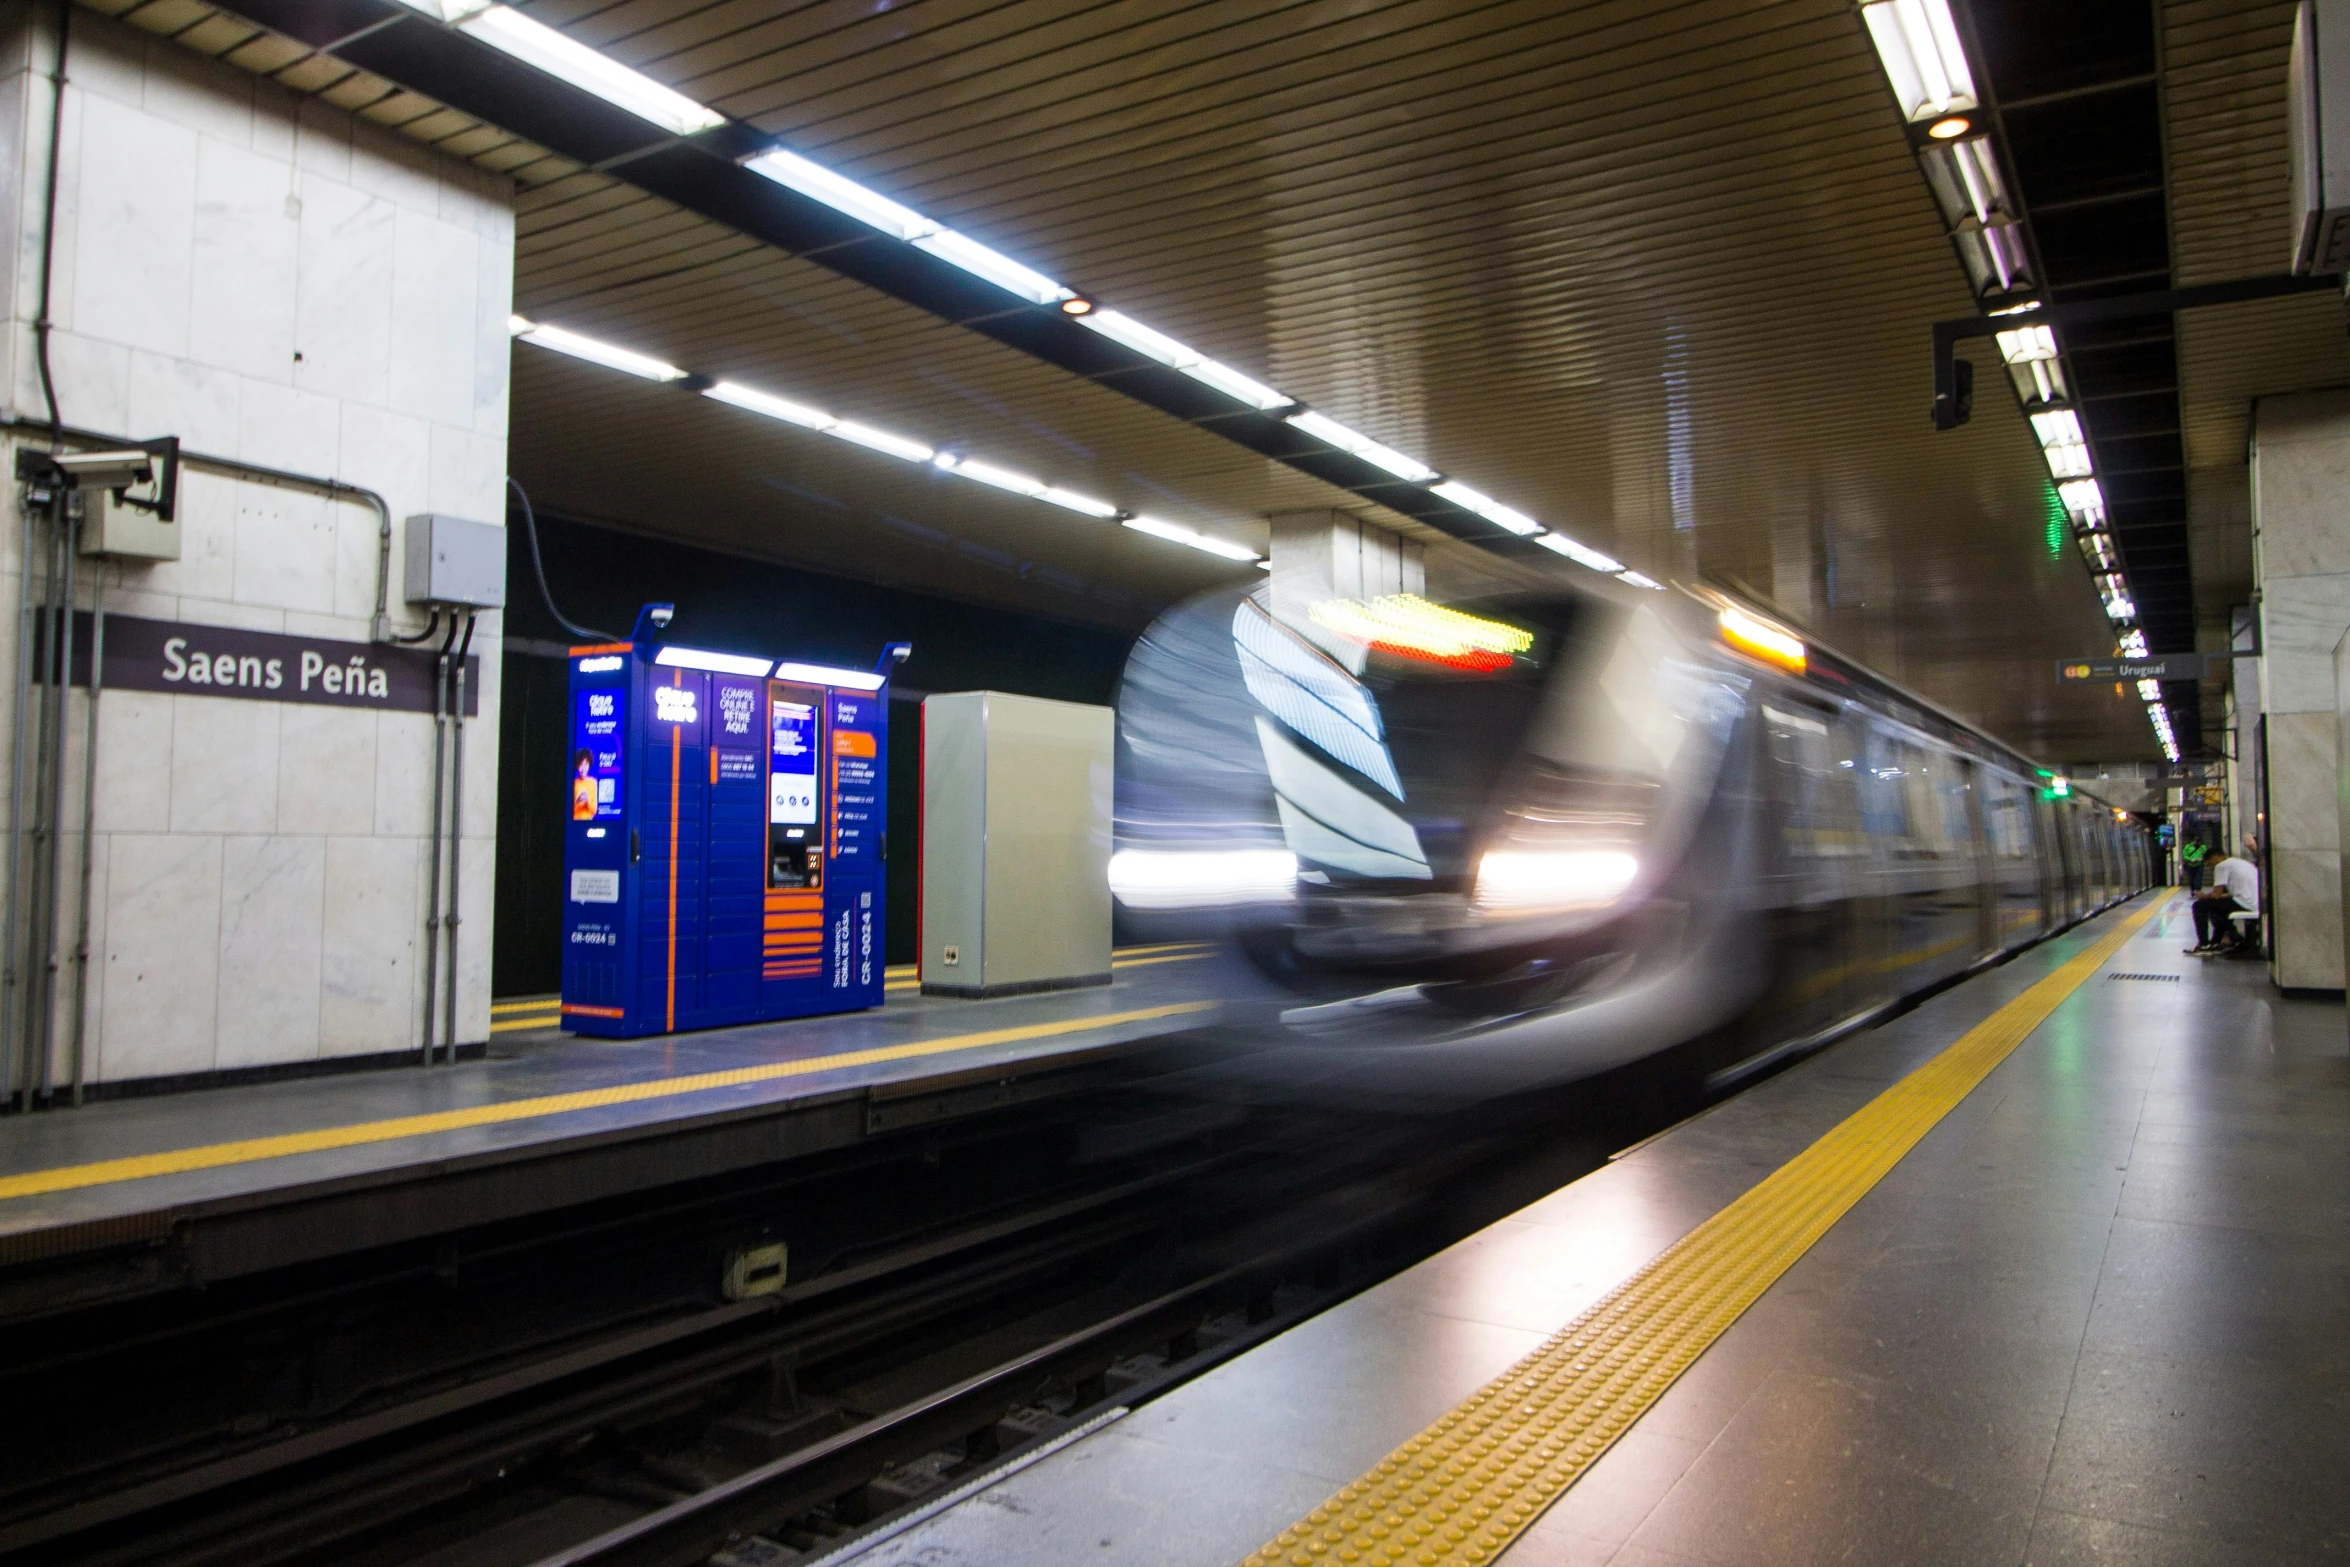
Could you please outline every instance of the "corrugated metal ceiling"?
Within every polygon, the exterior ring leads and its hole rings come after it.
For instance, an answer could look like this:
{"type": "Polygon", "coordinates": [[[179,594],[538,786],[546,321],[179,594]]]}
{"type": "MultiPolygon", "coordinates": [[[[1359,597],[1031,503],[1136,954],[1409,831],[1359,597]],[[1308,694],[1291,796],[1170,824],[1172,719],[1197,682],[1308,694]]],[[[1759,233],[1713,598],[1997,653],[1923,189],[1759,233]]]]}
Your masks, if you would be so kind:
{"type": "MultiPolygon", "coordinates": [[[[2085,573],[2051,521],[2044,467],[2012,403],[1987,395],[1973,425],[1938,436],[1926,424],[1927,324],[1972,306],[1847,0],[1673,4],[1020,4],[629,0],[527,9],[868,182],[1645,568],[1739,579],[1858,655],[2047,757],[2124,759],[2155,754],[2136,703],[2055,683],[2053,661],[2111,645],[2085,573]]],[[[1292,506],[1365,503],[1207,434],[392,87],[346,80],[284,40],[236,36],[234,23],[188,41],[520,174],[520,307],[706,372],[729,374],[1205,527],[1292,506]]],[[[1220,568],[1136,538],[527,350],[518,350],[513,465],[549,506],[867,575],[1126,624],[1220,568]]],[[[160,32],[211,26],[191,0],[155,0],[130,18],[160,32]]],[[[2166,6],[2166,71],[2184,70],[2180,16],[2251,8],[2166,6]]],[[[2191,193],[2181,189],[2179,265],[2192,280],[2191,193]]],[[[2304,299],[2237,312],[2311,311],[2304,299]]]]}

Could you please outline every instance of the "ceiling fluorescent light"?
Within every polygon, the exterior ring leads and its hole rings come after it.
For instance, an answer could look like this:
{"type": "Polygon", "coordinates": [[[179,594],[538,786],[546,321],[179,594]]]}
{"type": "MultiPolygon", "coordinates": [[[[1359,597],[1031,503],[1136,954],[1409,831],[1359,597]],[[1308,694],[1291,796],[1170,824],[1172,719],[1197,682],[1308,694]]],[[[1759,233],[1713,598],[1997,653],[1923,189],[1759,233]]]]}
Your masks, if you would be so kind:
{"type": "Polygon", "coordinates": [[[838,423],[836,417],[819,409],[799,404],[730,382],[719,382],[705,389],[703,395],[718,401],[815,431],[827,431],[838,423]]]}
{"type": "Polygon", "coordinates": [[[2094,471],[2086,446],[2075,445],[2052,445],[2043,450],[2053,478],[2064,479],[2087,477],[2094,471]]]}
{"type": "Polygon", "coordinates": [[[507,6],[495,5],[455,21],[460,30],[518,59],[681,137],[724,125],[726,118],[692,99],[507,6]]]}
{"type": "Polygon", "coordinates": [[[1431,487],[1431,493],[1473,512],[1512,533],[1521,536],[1532,536],[1541,532],[1541,525],[1530,517],[1497,501],[1458,481],[1448,480],[1431,487]]]}
{"type": "Polygon", "coordinates": [[[1058,486],[1044,489],[1036,498],[1090,516],[1106,520],[1116,517],[1119,509],[1109,503],[1058,486]]]}
{"type": "Polygon", "coordinates": [[[1050,304],[1076,299],[1076,292],[1041,273],[813,161],[782,148],[772,148],[744,162],[744,167],[918,248],[1033,303],[1050,304]]]}
{"type": "Polygon", "coordinates": [[[829,426],[825,433],[861,446],[913,462],[926,462],[932,459],[933,449],[921,443],[845,419],[829,426]]]}
{"type": "Polygon", "coordinates": [[[1594,571],[1610,575],[1619,575],[1626,570],[1623,564],[1564,535],[1556,533],[1544,533],[1533,540],[1536,544],[1569,558],[1594,571]]]}
{"type": "Polygon", "coordinates": [[[2001,357],[2011,364],[2029,364],[2035,359],[2054,359],[2056,355],[2056,329],[2052,327],[2018,327],[1997,335],[2001,357]]]}
{"type": "Polygon", "coordinates": [[[2036,435],[2043,446],[2083,444],[2084,438],[2076,413],[2070,410],[2053,410],[2030,415],[2030,420],[2036,435]]]}
{"type": "Polygon", "coordinates": [[[2060,484],[2057,488],[2060,500],[2067,510],[2077,516],[2085,515],[2094,510],[2102,514],[2104,504],[2101,489],[2094,478],[2083,478],[2060,484]]]}
{"type": "Polygon", "coordinates": [[[1626,570],[1617,574],[1619,580],[1635,587],[1657,591],[1665,591],[1663,584],[1635,570],[1626,570]]]}
{"type": "Polygon", "coordinates": [[[756,677],[765,677],[773,666],[769,659],[723,653],[672,645],[662,647],[653,661],[658,665],[711,671],[756,677]]]}
{"type": "Polygon", "coordinates": [[[774,148],[744,162],[744,167],[901,240],[909,241],[938,232],[939,224],[835,172],[785,149],[774,148]]]}
{"type": "Polygon", "coordinates": [[[1264,412],[1292,405],[1295,399],[1212,360],[1176,340],[1114,310],[1097,309],[1078,318],[1084,326],[1264,412]]]}
{"type": "Polygon", "coordinates": [[[2161,698],[2160,682],[2152,679],[2142,679],[2137,682],[2137,691],[2142,700],[2150,704],[2159,702],[2161,698]]]}
{"type": "Polygon", "coordinates": [[[1255,563],[1261,559],[1256,550],[1145,516],[1123,518],[1123,526],[1146,534],[1235,561],[1255,563]]]}
{"type": "Polygon", "coordinates": [[[1862,6],[1862,14],[1906,119],[1913,122],[1979,107],[1969,66],[1946,0],[1883,0],[1862,6]]]}
{"type": "Polygon", "coordinates": [[[1437,476],[1435,470],[1405,454],[1383,445],[1323,415],[1309,410],[1289,415],[1287,422],[1322,441],[1409,481],[1424,482],[1437,476]]]}
{"type": "Polygon", "coordinates": [[[943,229],[911,240],[923,250],[1036,304],[1055,304],[1075,297],[1075,292],[1048,277],[950,229],[943,229]]]}
{"type": "Polygon", "coordinates": [[[664,362],[560,328],[511,317],[510,329],[517,340],[647,379],[667,382],[683,379],[687,372],[664,362]]]}
{"type": "Polygon", "coordinates": [[[1029,497],[1042,496],[1048,488],[1043,481],[984,462],[963,459],[941,452],[932,461],[943,470],[1001,489],[1029,497]]]}
{"type": "Polygon", "coordinates": [[[2120,640],[2120,651],[2128,657],[2148,657],[2148,642],[2142,630],[2130,630],[2120,640]]]}

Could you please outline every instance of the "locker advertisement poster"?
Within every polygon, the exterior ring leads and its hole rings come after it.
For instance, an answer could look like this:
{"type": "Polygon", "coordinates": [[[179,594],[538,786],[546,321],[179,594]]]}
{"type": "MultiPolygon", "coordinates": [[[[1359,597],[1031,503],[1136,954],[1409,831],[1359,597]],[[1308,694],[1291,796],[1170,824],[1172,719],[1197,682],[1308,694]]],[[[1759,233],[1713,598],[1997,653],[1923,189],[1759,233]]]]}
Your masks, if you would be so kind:
{"type": "Polygon", "coordinates": [[[589,689],[576,692],[572,756],[571,819],[575,821],[614,820],[622,816],[622,770],[624,690],[616,689],[589,689]]]}
{"type": "Polygon", "coordinates": [[[778,697],[773,701],[770,773],[771,823],[787,825],[814,825],[817,820],[817,733],[818,717],[814,705],[778,697]]]}

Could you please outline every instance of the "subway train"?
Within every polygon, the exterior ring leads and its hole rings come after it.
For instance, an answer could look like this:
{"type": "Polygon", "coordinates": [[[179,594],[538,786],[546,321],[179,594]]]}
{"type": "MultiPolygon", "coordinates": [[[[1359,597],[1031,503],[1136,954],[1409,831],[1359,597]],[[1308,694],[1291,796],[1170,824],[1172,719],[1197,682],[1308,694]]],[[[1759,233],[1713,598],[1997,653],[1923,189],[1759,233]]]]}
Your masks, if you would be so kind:
{"type": "Polygon", "coordinates": [[[1158,619],[1129,656],[1117,701],[1117,824],[1110,876],[1123,928],[1142,939],[1228,938],[1276,983],[1266,1025],[1395,1089],[1479,1094],[1586,1078],[1651,1057],[1716,1092],[1868,1024],[1929,989],[2062,929],[2150,885],[2157,867],[2145,828],[1916,695],[1789,630],[1756,605],[1708,588],[1513,591],[1442,603],[1414,594],[1324,598],[1273,579],[1192,599],[1158,619]]]}

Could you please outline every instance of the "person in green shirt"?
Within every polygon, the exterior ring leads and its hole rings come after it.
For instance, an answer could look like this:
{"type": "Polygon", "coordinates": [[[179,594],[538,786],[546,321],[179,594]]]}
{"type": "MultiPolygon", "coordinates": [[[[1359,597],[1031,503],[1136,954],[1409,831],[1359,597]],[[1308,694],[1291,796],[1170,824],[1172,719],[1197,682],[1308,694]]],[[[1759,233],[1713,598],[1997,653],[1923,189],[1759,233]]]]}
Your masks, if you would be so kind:
{"type": "Polygon", "coordinates": [[[2186,883],[2190,890],[2199,892],[2203,885],[2205,863],[2208,853],[2208,847],[2198,840],[2190,840],[2182,844],[2180,854],[2186,883]]]}

